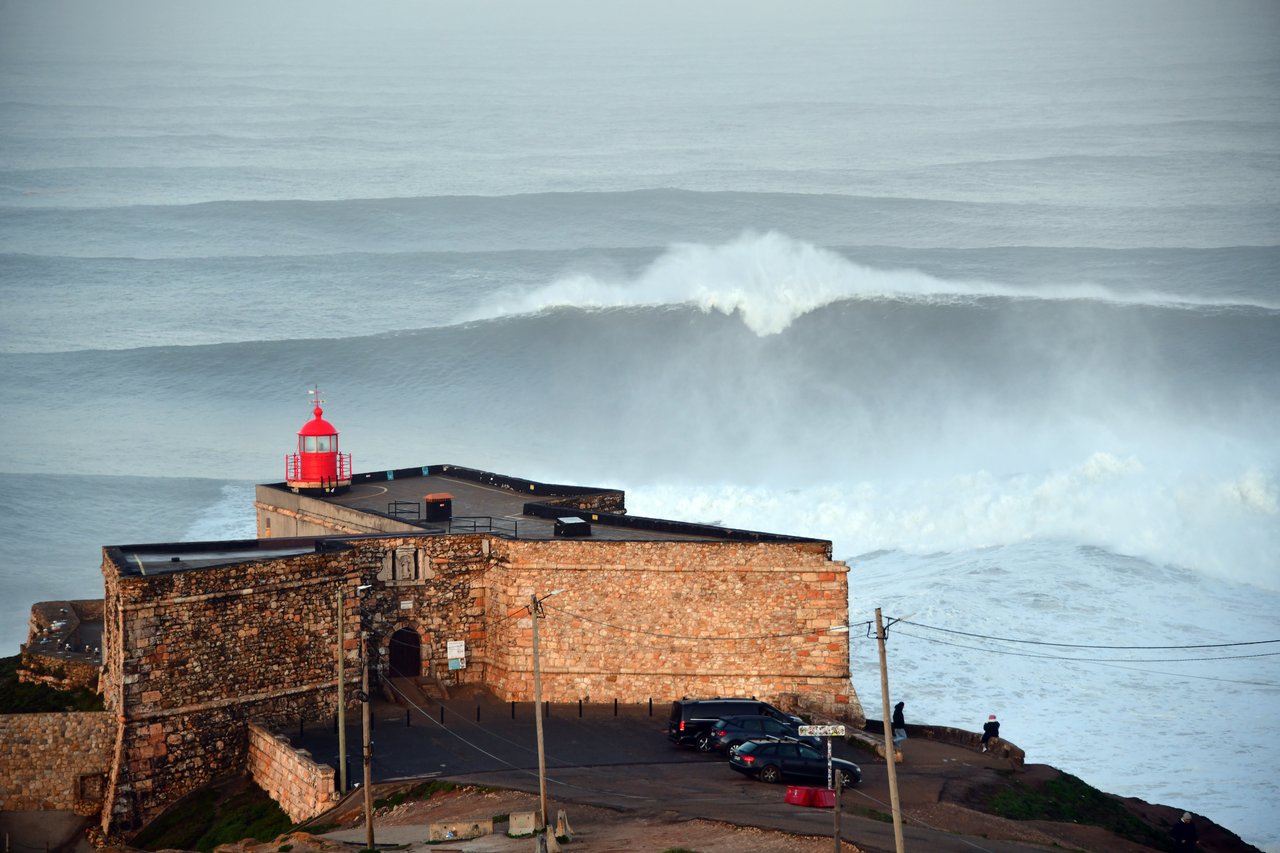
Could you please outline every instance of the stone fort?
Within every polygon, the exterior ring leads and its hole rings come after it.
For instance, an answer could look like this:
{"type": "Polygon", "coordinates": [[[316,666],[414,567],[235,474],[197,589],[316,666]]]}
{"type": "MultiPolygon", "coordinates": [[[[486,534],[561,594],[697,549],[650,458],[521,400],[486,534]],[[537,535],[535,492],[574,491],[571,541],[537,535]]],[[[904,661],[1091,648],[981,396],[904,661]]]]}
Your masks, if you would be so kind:
{"type": "MultiPolygon", "coordinates": [[[[558,702],[670,700],[681,696],[758,696],[788,709],[862,725],[863,713],[851,683],[848,634],[830,630],[848,624],[848,566],[832,559],[830,541],[628,515],[623,491],[548,484],[447,464],[354,474],[333,445],[319,444],[339,458],[318,480],[292,458],[285,482],[257,486],[257,539],[203,543],[160,543],[103,547],[104,600],[73,603],[90,624],[101,618],[100,644],[82,647],[95,669],[106,712],[0,718],[0,809],[71,808],[100,816],[103,832],[129,835],[182,796],[218,778],[243,771],[271,747],[263,733],[333,718],[338,701],[358,708],[363,634],[374,678],[402,677],[442,686],[480,685],[503,700],[532,701],[531,598],[554,592],[540,630],[543,699],[558,702]],[[31,750],[61,750],[62,759],[32,772],[31,750]]],[[[23,647],[29,673],[49,669],[34,641],[23,647]]],[[[295,819],[322,810],[324,796],[285,808],[295,819]]]]}

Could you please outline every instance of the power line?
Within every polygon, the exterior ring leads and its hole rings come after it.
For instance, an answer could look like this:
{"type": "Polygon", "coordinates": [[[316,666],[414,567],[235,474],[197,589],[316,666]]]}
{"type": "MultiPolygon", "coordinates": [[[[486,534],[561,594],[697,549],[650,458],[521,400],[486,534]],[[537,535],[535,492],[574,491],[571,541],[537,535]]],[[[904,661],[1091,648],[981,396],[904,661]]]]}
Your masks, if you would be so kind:
{"type": "Polygon", "coordinates": [[[1010,638],[974,633],[928,625],[903,619],[896,619],[895,622],[941,632],[976,638],[1005,642],[1068,648],[1111,650],[1183,650],[1213,648],[1223,648],[1280,643],[1280,639],[1272,640],[1186,645],[1112,645],[1059,643],[1037,640],[1010,638]]]}
{"type": "MultiPolygon", "coordinates": [[[[1032,658],[1088,663],[1158,663],[1247,659],[1276,656],[1280,656],[1280,652],[1273,652],[1243,655],[1225,656],[1212,656],[1177,658],[1086,658],[1013,651],[960,644],[900,631],[901,635],[943,645],[990,653],[1032,658]]],[[[1174,649],[1182,647],[1166,647],[1174,649]]]]}

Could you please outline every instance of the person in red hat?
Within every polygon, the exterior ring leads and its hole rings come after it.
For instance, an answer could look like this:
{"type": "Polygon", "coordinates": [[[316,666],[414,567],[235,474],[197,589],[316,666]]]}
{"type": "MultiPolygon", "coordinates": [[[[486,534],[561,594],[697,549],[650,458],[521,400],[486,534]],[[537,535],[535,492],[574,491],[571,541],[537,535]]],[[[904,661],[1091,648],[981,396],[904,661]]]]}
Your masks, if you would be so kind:
{"type": "Polygon", "coordinates": [[[983,734],[981,739],[983,752],[987,752],[989,740],[999,737],[999,723],[995,715],[991,714],[983,727],[983,734]]]}

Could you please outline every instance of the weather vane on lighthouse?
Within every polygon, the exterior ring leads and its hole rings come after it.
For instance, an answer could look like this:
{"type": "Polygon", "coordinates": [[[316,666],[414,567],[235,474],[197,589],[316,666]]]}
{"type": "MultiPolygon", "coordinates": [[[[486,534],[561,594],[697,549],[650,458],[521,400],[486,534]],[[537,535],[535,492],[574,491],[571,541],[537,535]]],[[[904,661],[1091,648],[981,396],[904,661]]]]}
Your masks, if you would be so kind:
{"type": "Polygon", "coordinates": [[[350,486],[352,473],[350,454],[339,453],[338,430],[323,418],[322,399],[318,384],[307,393],[313,405],[313,420],[306,422],[298,432],[297,452],[285,456],[286,484],[293,492],[318,492],[330,494],[342,491],[350,486]]]}

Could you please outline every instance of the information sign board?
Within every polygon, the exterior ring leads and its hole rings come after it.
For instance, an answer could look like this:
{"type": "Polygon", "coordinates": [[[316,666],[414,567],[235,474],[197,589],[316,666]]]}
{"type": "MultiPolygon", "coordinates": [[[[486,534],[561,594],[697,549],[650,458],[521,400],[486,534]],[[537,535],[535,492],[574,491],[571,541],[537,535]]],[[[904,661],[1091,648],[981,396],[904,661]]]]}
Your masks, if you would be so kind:
{"type": "Polygon", "coordinates": [[[835,736],[843,736],[847,733],[844,725],[802,725],[797,728],[800,736],[822,736],[826,737],[835,736]]]}

